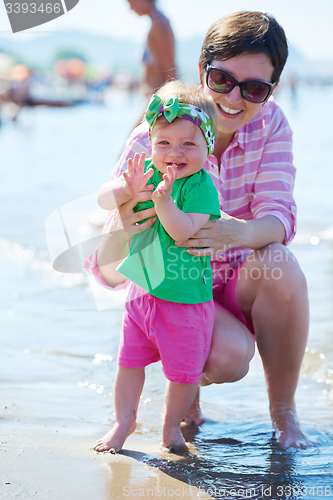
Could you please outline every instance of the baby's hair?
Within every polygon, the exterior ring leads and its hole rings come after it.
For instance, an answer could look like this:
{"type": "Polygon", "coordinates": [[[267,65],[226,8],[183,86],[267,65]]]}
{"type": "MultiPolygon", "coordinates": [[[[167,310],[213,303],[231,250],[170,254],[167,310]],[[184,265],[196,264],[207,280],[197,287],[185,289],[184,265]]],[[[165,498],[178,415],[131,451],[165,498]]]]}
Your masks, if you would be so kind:
{"type": "MultiPolygon", "coordinates": [[[[215,134],[217,129],[217,115],[213,99],[208,94],[204,94],[203,90],[196,85],[189,83],[185,83],[179,80],[174,80],[164,84],[156,93],[163,101],[165,101],[174,95],[178,96],[179,103],[189,104],[199,108],[205,112],[211,120],[215,134]]],[[[159,121],[158,117],[155,123],[159,121]]],[[[182,118],[177,118],[174,120],[178,120],[182,118]]]]}

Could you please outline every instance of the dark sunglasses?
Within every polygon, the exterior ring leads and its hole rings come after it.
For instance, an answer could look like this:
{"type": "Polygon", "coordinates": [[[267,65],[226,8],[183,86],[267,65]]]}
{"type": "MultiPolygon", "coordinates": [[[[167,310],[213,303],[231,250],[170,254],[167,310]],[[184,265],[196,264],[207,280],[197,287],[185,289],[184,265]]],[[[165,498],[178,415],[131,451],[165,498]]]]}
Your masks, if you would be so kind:
{"type": "Polygon", "coordinates": [[[206,69],[207,74],[206,79],[207,86],[212,90],[219,93],[230,93],[234,87],[238,86],[240,89],[241,96],[246,100],[253,103],[262,103],[270,96],[273,90],[274,83],[265,82],[257,80],[247,80],[239,83],[232,75],[225,71],[211,66],[208,63],[206,69]]]}

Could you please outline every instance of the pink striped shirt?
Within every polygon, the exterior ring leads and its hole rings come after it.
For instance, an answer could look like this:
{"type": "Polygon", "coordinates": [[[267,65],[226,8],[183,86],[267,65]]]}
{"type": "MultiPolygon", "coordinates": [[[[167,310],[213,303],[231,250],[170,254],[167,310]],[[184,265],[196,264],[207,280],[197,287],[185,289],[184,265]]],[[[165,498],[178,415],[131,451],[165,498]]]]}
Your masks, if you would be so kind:
{"type": "MultiPolygon", "coordinates": [[[[295,176],[295,169],[293,165],[292,144],[292,131],[280,107],[271,99],[267,106],[263,106],[255,117],[243,127],[237,131],[231,143],[222,155],[220,170],[216,157],[210,154],[203,168],[210,174],[219,194],[221,209],[226,213],[234,217],[245,220],[256,219],[269,215],[275,216],[283,224],[286,234],[284,244],[289,244],[295,235],[296,229],[296,207],[293,197],[293,191],[295,176]]],[[[148,135],[148,123],[143,123],[134,130],[128,140],[125,148],[111,175],[111,179],[118,178],[127,168],[127,158],[133,158],[134,154],[145,152],[147,157],[151,157],[151,147],[148,135]]],[[[252,250],[243,248],[234,248],[215,256],[211,259],[213,270],[226,266],[232,267],[246,259],[252,250]]],[[[99,271],[97,264],[97,249],[87,260],[84,267],[90,272],[94,274],[101,284],[106,285],[99,271]]],[[[110,211],[104,229],[104,233],[108,232],[113,215],[110,211]]]]}

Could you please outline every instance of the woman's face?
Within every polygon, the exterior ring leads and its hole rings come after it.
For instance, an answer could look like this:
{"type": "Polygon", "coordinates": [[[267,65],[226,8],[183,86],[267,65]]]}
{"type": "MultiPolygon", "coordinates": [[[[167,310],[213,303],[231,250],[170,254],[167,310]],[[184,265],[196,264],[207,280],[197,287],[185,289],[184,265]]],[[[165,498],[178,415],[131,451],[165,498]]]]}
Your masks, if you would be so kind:
{"type": "MultiPolygon", "coordinates": [[[[203,75],[204,80],[202,83],[205,92],[209,94],[213,99],[217,108],[217,122],[218,136],[225,135],[233,136],[235,132],[251,120],[260,110],[262,103],[251,103],[242,98],[238,85],[228,94],[223,94],[213,91],[207,87],[206,80],[206,71],[203,75]]],[[[271,82],[273,70],[273,66],[268,56],[263,53],[258,54],[247,54],[222,61],[220,60],[213,60],[211,64],[212,66],[226,71],[232,75],[236,80],[240,82],[251,79],[266,81],[271,82]]]]}

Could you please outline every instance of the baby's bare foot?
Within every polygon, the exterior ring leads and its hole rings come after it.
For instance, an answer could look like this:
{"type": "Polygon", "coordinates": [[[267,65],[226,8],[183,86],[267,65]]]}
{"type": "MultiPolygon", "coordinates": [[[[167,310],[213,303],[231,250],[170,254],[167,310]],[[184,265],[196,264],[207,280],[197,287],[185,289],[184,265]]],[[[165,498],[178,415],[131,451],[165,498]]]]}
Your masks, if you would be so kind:
{"type": "Polygon", "coordinates": [[[94,444],[94,450],[100,452],[109,451],[112,453],[118,453],[120,452],[127,437],[135,431],[136,425],[135,420],[130,427],[117,423],[113,427],[113,428],[94,444]]]}
{"type": "Polygon", "coordinates": [[[183,452],[187,450],[186,442],[180,430],[180,427],[169,427],[163,429],[163,441],[162,446],[167,449],[171,452],[175,453],[179,453],[183,452]]]}

